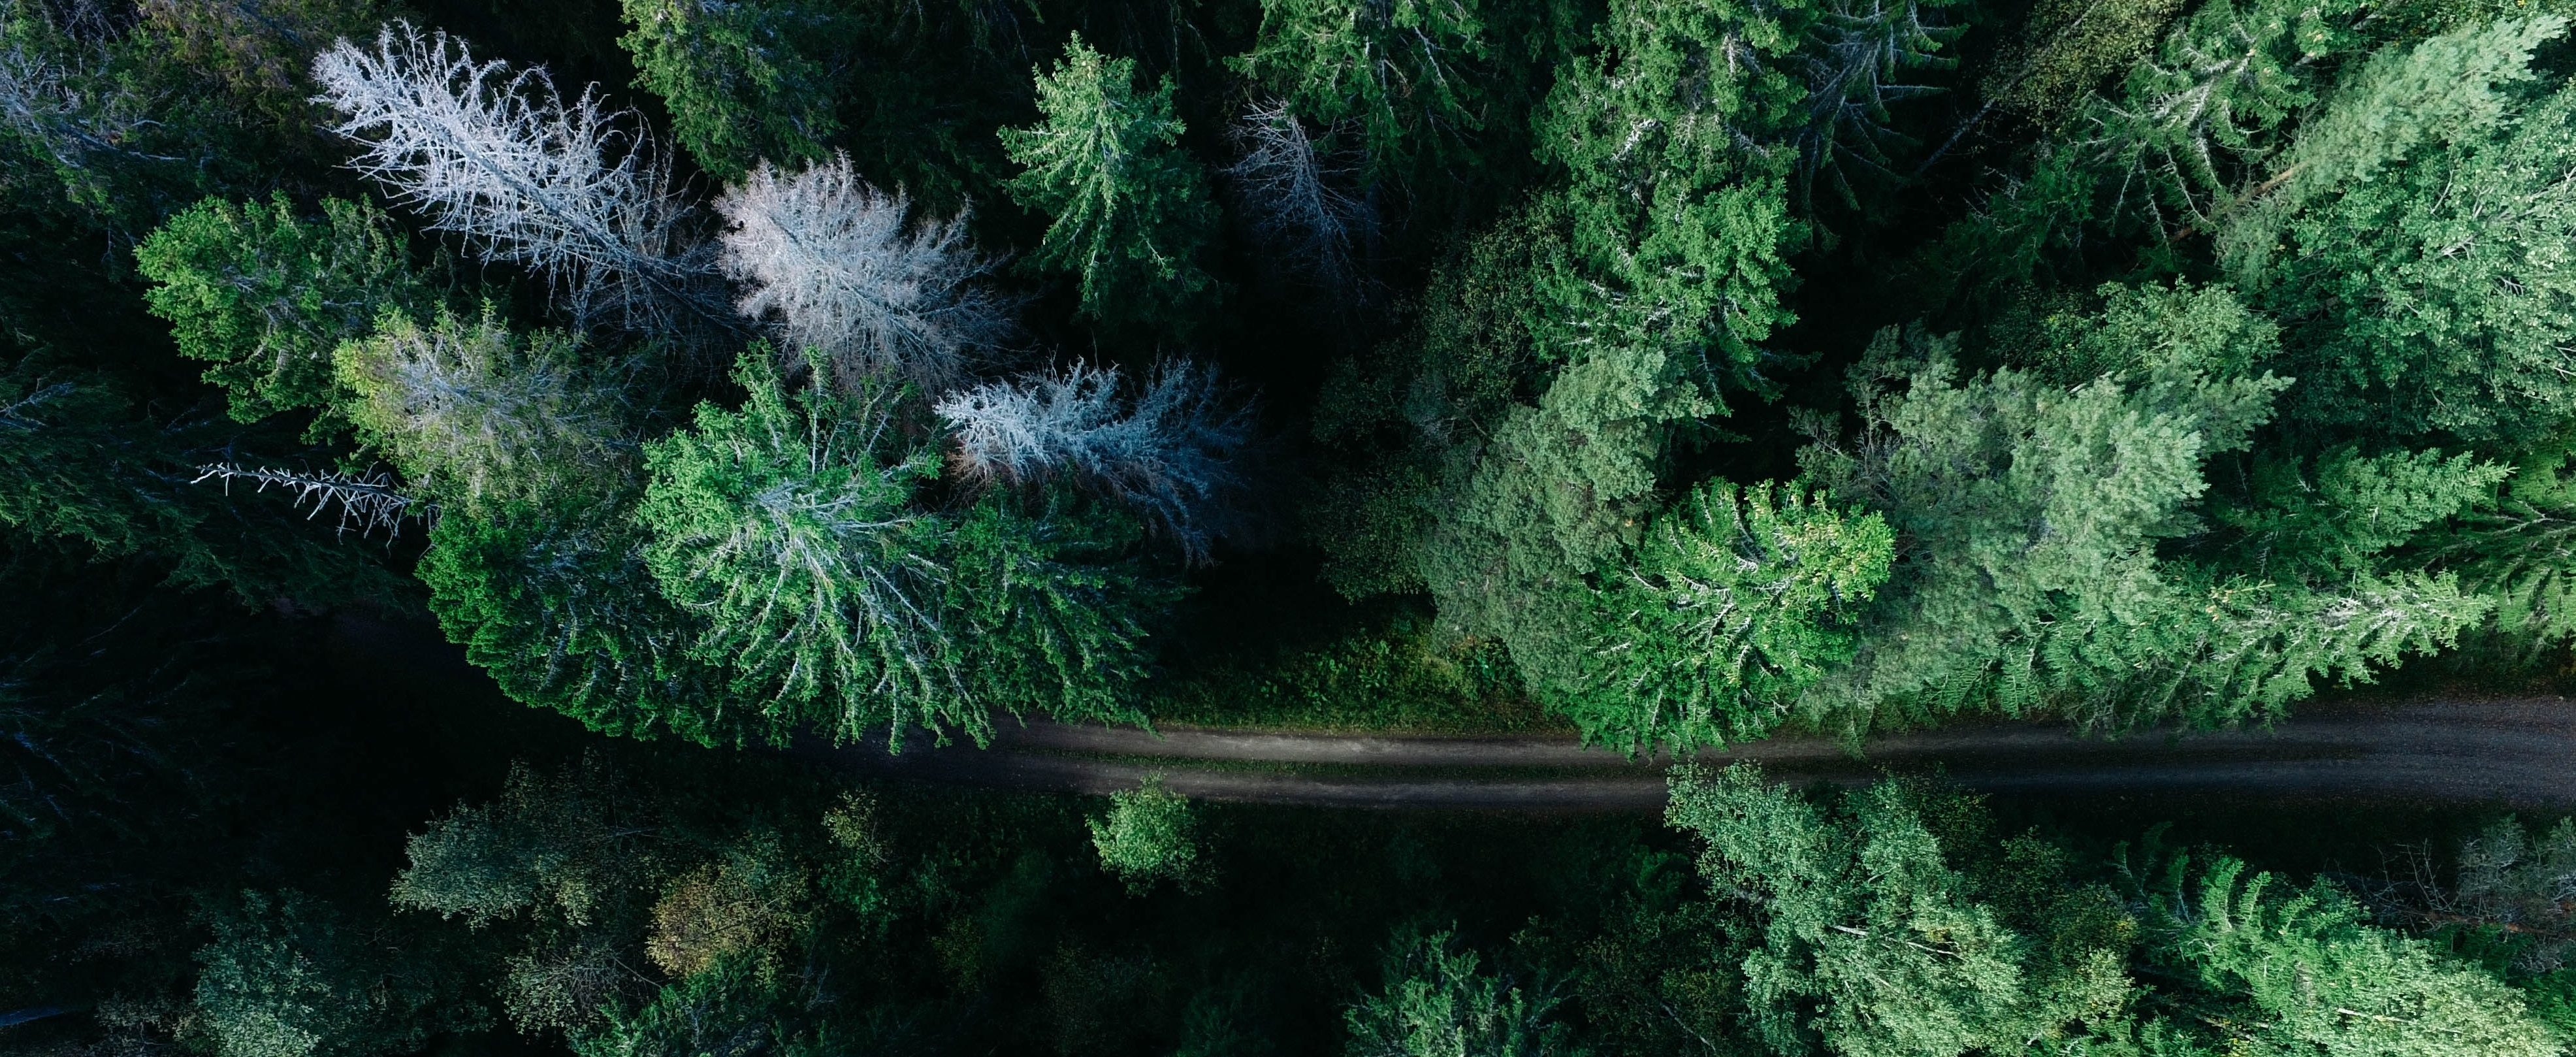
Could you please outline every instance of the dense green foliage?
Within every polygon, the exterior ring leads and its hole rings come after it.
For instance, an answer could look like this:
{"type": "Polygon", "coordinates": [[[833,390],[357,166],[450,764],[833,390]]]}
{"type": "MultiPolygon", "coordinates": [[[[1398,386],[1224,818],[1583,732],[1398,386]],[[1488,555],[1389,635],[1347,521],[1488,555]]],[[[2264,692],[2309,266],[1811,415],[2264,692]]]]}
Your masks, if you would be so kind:
{"type": "Polygon", "coordinates": [[[145,295],[155,314],[170,321],[180,354],[214,362],[205,379],[227,390],[232,417],[249,423],[283,411],[334,408],[342,395],[333,388],[332,353],[342,343],[365,335],[383,313],[424,314],[435,302],[435,290],[407,261],[401,235],[387,215],[369,204],[326,198],[322,222],[302,221],[282,194],[267,205],[241,206],[211,198],[175,216],[136,248],[136,269],[157,285],[145,295]]]}
{"type": "Polygon", "coordinates": [[[1025,169],[1007,185],[1014,201],[1053,218],[1030,263],[1075,276],[1083,314],[1104,323],[1183,329],[1196,310],[1193,303],[1214,293],[1213,282],[1199,263],[1216,218],[1198,164],[1176,147],[1184,125],[1173,113],[1174,85],[1168,77],[1151,94],[1138,91],[1134,59],[1109,59],[1075,36],[1052,71],[1037,72],[1037,101],[1045,121],[1033,127],[1003,130],[1002,143],[1013,161],[1025,169]]]}

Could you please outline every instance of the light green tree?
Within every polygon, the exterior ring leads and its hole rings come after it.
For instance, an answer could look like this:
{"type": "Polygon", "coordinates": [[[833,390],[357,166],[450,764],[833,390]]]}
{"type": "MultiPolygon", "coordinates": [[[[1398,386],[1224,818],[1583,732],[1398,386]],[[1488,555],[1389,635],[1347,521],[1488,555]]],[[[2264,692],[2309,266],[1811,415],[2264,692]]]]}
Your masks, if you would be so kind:
{"type": "Polygon", "coordinates": [[[740,358],[737,379],[750,396],[739,411],[702,403],[692,427],[646,446],[649,480],[636,517],[650,531],[644,559],[668,598],[703,622],[694,651],[704,662],[730,670],[734,689],[760,710],[819,722],[835,739],[848,739],[877,724],[891,724],[890,740],[916,728],[962,728],[980,740],[990,720],[965,702],[958,644],[937,602],[948,571],[940,562],[941,520],[912,507],[914,494],[937,469],[932,450],[907,441],[895,428],[890,393],[845,393],[813,383],[791,391],[778,375],[766,346],[755,345],[740,358]]]}
{"type": "Polygon", "coordinates": [[[1856,620],[1889,572],[1895,538],[1880,515],[1835,508],[1828,497],[1798,484],[1747,487],[1712,481],[1659,515],[1632,556],[1606,583],[1594,602],[1596,626],[1579,686],[1550,688],[1588,738],[1644,749],[1683,749],[1760,737],[1785,715],[1800,691],[1857,651],[1856,620]]]}
{"type": "Polygon", "coordinates": [[[329,902],[289,889],[275,893],[249,892],[207,914],[213,938],[199,953],[194,1005],[205,1036],[220,1057],[351,1057],[417,1050],[438,1032],[483,1027],[489,1014],[465,995],[450,965],[387,922],[354,918],[329,902]]]}
{"type": "Polygon", "coordinates": [[[2531,1015],[2520,993],[2488,974],[2444,956],[2424,941],[2366,923],[2365,913],[2346,892],[2322,878],[2303,890],[2221,855],[2196,872],[2183,856],[2128,879],[2142,920],[2149,957],[2162,969],[2188,977],[2208,993],[2239,1005],[2241,1013],[2214,1018],[2229,1052],[2288,1057],[2292,1054],[2547,1057],[2561,1052],[2559,1038],[2531,1015]]]}
{"type": "Polygon", "coordinates": [[[1201,873],[1198,821],[1188,798],[1168,790],[1160,774],[1146,776],[1137,789],[1112,792],[1109,812],[1086,820],[1102,869],[1119,878],[1132,893],[1141,894],[1163,880],[1186,886],[1195,882],[1201,873]]]}
{"type": "Polygon", "coordinates": [[[1841,811],[1829,813],[1803,796],[1768,783],[1756,765],[1742,762],[1716,774],[1695,765],[1674,770],[1666,821],[1705,840],[1699,868],[1713,886],[1747,902],[1759,945],[1741,961],[1746,1016],[1755,1037],[1772,1052],[1787,1057],[1825,1051],[1846,1057],[1929,1057],[2018,1049],[2040,1041],[2077,1041],[2114,1025],[2130,989],[2118,948],[2100,948],[2051,964],[2000,918],[1949,863],[1914,794],[1900,782],[1883,782],[1852,795],[1841,811]]]}
{"type": "Polygon", "coordinates": [[[1574,253],[1587,271],[1551,282],[1581,328],[1566,338],[1586,344],[1644,344],[1708,360],[1716,381],[1762,386],[1760,342],[1793,318],[1778,296],[1790,273],[1782,255],[1805,237],[1788,213],[1786,182],[1793,152],[1766,140],[1785,131],[1804,88],[1778,66],[1801,45],[1795,29],[1784,23],[1806,5],[1773,8],[1679,0],[1616,0],[1595,32],[1596,53],[1570,60],[1534,121],[1539,153],[1565,173],[1574,253]]]}
{"type": "Polygon", "coordinates": [[[2563,35],[2565,19],[2538,17],[2475,26],[2375,55],[2304,124],[2259,188],[2264,195],[2228,216],[2217,247],[2236,282],[2278,318],[2293,321],[2285,367],[2301,380],[2284,410],[2329,436],[2405,441],[2431,434],[2469,443],[2509,441],[2547,430],[2576,410],[2576,386],[2563,370],[2563,348],[2576,339],[2576,292],[2554,262],[2576,224],[2576,193],[2554,175],[2576,159],[2576,90],[2562,90],[2526,104],[2520,98],[2532,50],[2563,35]]]}
{"type": "Polygon", "coordinates": [[[1460,944],[1452,930],[1398,937],[1385,960],[1382,989],[1363,996],[1342,1012],[1348,1038],[1343,1051],[1349,1057],[1539,1057],[1583,1052],[1572,1045],[1567,1026],[1552,1017],[1558,1001],[1546,986],[1516,982],[1508,974],[1480,972],[1479,955],[1460,944]]]}
{"type": "Polygon", "coordinates": [[[371,336],[341,344],[334,358],[343,416],[356,426],[359,438],[401,469],[411,488],[450,506],[470,513],[513,502],[566,503],[571,493],[599,494],[632,476],[624,464],[631,455],[618,395],[581,362],[574,338],[546,329],[524,339],[512,333],[489,306],[471,323],[442,309],[427,328],[399,313],[386,313],[371,336]]]}
{"type": "MultiPolygon", "coordinates": [[[[382,211],[367,203],[325,198],[321,220],[299,218],[282,193],[264,205],[209,198],[167,220],[135,248],[136,267],[156,285],[144,295],[153,313],[170,322],[181,355],[214,362],[204,377],[227,391],[232,417],[248,423],[279,412],[312,408],[332,410],[342,394],[333,380],[332,351],[344,342],[364,336],[386,312],[423,316],[440,301],[437,283],[410,263],[402,233],[382,211]]],[[[327,412],[317,429],[332,422],[327,412]]]]}
{"type": "MultiPolygon", "coordinates": [[[[2250,371],[2272,354],[2268,327],[2226,326],[2195,330],[2192,315],[2222,308],[2182,290],[2140,293],[2087,325],[2114,349],[2071,350],[2059,362],[2123,365],[2077,385],[2010,367],[1961,380],[1951,340],[1884,333],[1854,377],[1865,429],[1854,441],[1821,443],[1800,457],[1819,481],[1885,516],[1908,546],[1870,618],[1855,662],[1813,686],[1798,707],[1807,721],[1854,733],[1887,721],[1924,722],[1965,710],[2062,714],[2094,726],[2119,726],[2173,716],[2208,725],[2272,715],[2313,691],[2312,678],[2369,679],[2372,667],[2440,647],[2485,614],[2487,603],[2463,592],[2457,578],[2373,563],[2274,568],[2222,555],[2200,563],[2161,556],[2157,545],[2195,529],[2207,458],[2244,448],[2286,381],[2250,371]],[[2153,341],[2155,318],[2172,319],[2171,340],[2153,341]]],[[[2407,536],[2446,501],[2456,503],[2473,489],[2448,488],[2402,509],[2330,512],[2356,546],[2407,536]]],[[[2319,502],[2373,502],[2394,483],[2382,463],[2340,471],[2349,487],[2319,502]]],[[[2338,546],[2319,535],[2313,545],[2330,554],[2338,546]]]]}
{"type": "Polygon", "coordinates": [[[1135,60],[1106,58],[1075,35],[1053,71],[1036,74],[1037,103],[1044,119],[1039,125],[1001,130],[1002,143],[1011,160],[1024,168],[1007,186],[1013,200],[1052,219],[1043,241],[1029,263],[1075,276],[1084,315],[1107,324],[1184,329],[1192,299],[1212,294],[1215,284],[1198,262],[1217,220],[1200,165],[1177,147],[1183,124],[1173,113],[1174,85],[1168,77],[1151,94],[1137,90],[1135,60]]]}

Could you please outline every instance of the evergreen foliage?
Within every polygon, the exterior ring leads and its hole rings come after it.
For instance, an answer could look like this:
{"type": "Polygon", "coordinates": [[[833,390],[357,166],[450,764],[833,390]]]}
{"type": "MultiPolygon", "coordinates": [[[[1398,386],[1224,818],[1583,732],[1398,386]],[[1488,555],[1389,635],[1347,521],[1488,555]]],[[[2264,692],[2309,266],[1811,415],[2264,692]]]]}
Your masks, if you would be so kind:
{"type": "Polygon", "coordinates": [[[1506,975],[1479,972],[1478,955],[1462,948],[1453,932],[1440,931],[1398,941],[1385,962],[1383,990],[1363,997],[1343,1012],[1350,1039],[1344,1051],[1352,1057],[1433,1057],[1450,1054],[1475,1054],[1481,1057],[1532,1057],[1581,1051],[1570,1047],[1565,1025],[1550,1018],[1559,1000],[1543,986],[1522,987],[1506,975]]]}
{"type": "Polygon", "coordinates": [[[2576,199],[2557,179],[2576,143],[2566,132],[2576,97],[2566,90],[2517,106],[2515,86],[2533,76],[2526,66],[2532,49],[2564,32],[2566,21],[2544,16],[2468,28],[2373,57],[2306,123],[2282,154],[2265,196],[2233,217],[2219,242],[2222,264],[2278,318],[2293,322],[2286,367],[2303,381],[2285,410],[2338,435],[2404,440],[2430,434],[2478,444],[2529,435],[2566,415],[2570,400],[2560,351],[2576,328],[2556,262],[2570,232],[2576,199]]]}
{"type": "Polygon", "coordinates": [[[1853,626],[1889,570],[1895,539],[1881,516],[1834,509],[1828,498],[1796,484],[1745,489],[1721,482],[1702,487],[1659,516],[1622,571],[1606,580],[1595,602],[1597,623],[1581,685],[1542,689],[1542,696],[1555,697],[1589,738],[1639,748],[1685,749],[1761,737],[1785,714],[1800,692],[1852,657],[1859,646],[1853,626]]]}
{"type": "Polygon", "coordinates": [[[624,431],[614,393],[587,375],[570,336],[545,330],[523,340],[501,325],[488,304],[479,320],[469,323],[442,309],[427,329],[399,313],[384,316],[373,335],[341,345],[335,358],[337,381],[349,396],[342,410],[363,441],[397,465],[414,488],[446,505],[472,513],[507,503],[561,502],[565,494],[593,490],[601,480],[619,480],[624,431]]]}
{"type": "Polygon", "coordinates": [[[486,1012],[457,995],[457,981],[439,979],[437,961],[406,957],[396,925],[382,918],[352,920],[335,905],[293,890],[272,893],[244,891],[237,904],[211,916],[213,939],[198,955],[203,968],[196,987],[196,1007],[213,1050],[224,1057],[332,1057],[413,1050],[439,1031],[476,1028],[486,1012]]]}
{"type": "Polygon", "coordinates": [[[1486,109],[1479,68],[1487,53],[1484,21],[1475,0],[1396,0],[1387,4],[1346,0],[1266,0],[1259,43],[1232,65],[1271,89],[1295,115],[1352,138],[1366,160],[1363,176],[1372,181],[1409,175],[1422,165],[1454,164],[1459,141],[1481,130],[1486,109]]]}
{"type": "Polygon", "coordinates": [[[145,295],[154,313],[170,322],[180,354],[213,363],[204,378],[227,391],[231,416],[246,423],[286,411],[332,408],[341,400],[332,373],[332,352],[343,342],[363,337],[384,313],[424,316],[439,302],[438,287],[431,277],[412,265],[401,234],[389,217],[369,204],[326,198],[321,221],[304,220],[281,194],[263,206],[210,198],[171,218],[136,247],[136,269],[157,285],[145,295]]]}
{"type": "Polygon", "coordinates": [[[2230,1043],[2254,1053],[2381,1053],[2545,1055],[2559,1052],[2560,1039],[2532,1017],[2517,992],[2490,976],[2446,960],[2425,942],[2371,926],[2350,896],[2323,880],[2300,891],[2231,857],[2219,856],[2195,872],[2184,855],[2133,882],[2144,913],[2143,937],[2156,962],[2192,976],[2206,992],[2242,1003],[2251,1017],[2231,1018],[2230,1043]]]}
{"type": "Polygon", "coordinates": [[[731,673],[730,689],[759,710],[821,720],[838,741],[890,722],[896,739],[913,727],[963,728],[981,740],[987,719],[964,706],[955,635],[942,621],[936,598],[948,571],[937,560],[938,521],[913,509],[914,492],[936,471],[930,452],[908,446],[895,428],[887,393],[841,394],[811,385],[790,391],[771,365],[767,349],[756,346],[741,357],[736,379],[750,395],[740,412],[701,404],[693,427],[646,447],[649,481],[637,517],[651,531],[644,558],[668,598],[704,621],[693,655],[731,673]]]}
{"type": "Polygon", "coordinates": [[[825,146],[840,130],[834,96],[841,85],[813,46],[836,35],[861,32],[855,21],[836,11],[754,3],[714,6],[670,0],[623,0],[624,15],[631,28],[618,42],[636,58],[637,85],[663,100],[671,115],[673,135],[709,173],[725,180],[740,180],[765,160],[781,164],[822,162],[830,154],[825,146]]]}
{"type": "Polygon", "coordinates": [[[1135,60],[1107,58],[1074,36],[1052,71],[1035,72],[1041,124],[1002,130],[1002,144],[1022,172],[1007,184],[1014,201],[1051,219],[1044,240],[1028,261],[1035,266],[1074,275],[1084,315],[1107,326],[1186,330],[1198,310],[1193,304],[1217,290],[1201,264],[1216,218],[1200,166],[1175,146],[1185,127],[1172,109],[1176,85],[1167,77],[1151,94],[1137,90],[1135,60]]]}

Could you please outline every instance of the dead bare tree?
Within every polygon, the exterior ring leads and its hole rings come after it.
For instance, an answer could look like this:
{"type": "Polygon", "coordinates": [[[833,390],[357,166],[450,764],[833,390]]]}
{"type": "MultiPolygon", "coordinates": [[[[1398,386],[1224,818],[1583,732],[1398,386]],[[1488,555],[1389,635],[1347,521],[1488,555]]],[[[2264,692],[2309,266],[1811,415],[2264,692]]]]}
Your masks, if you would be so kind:
{"type": "Polygon", "coordinates": [[[1015,331],[1014,302],[980,282],[999,264],[967,245],[965,215],[907,224],[910,205],[904,194],[882,192],[858,178],[845,154],[788,178],[764,163],[718,201],[717,209],[731,223],[722,238],[722,267],[749,289],[736,304],[746,316],[778,316],[792,354],[812,353],[831,366],[845,388],[869,378],[889,375],[918,383],[926,393],[944,392],[1003,347],[1015,331]]]}
{"type": "Polygon", "coordinates": [[[567,101],[542,67],[514,72],[501,61],[476,62],[463,42],[398,21],[383,27],[371,51],[342,39],[315,60],[314,75],[325,91],[316,98],[344,116],[334,130],[363,146],[351,166],[385,184],[397,199],[428,214],[434,228],[460,233],[484,259],[525,265],[553,279],[574,319],[584,326],[603,317],[635,330],[665,330],[692,319],[729,322],[706,248],[685,237],[691,208],[633,112],[607,109],[593,86],[567,101]]]}
{"type": "Polygon", "coordinates": [[[1024,485],[1062,477],[1130,506],[1194,561],[1205,561],[1216,538],[1227,534],[1241,487],[1240,458],[1255,440],[1255,415],[1249,404],[1233,399],[1213,369],[1175,360],[1165,364],[1132,400],[1122,399],[1119,371],[1078,364],[1062,371],[985,384],[951,394],[934,408],[956,433],[951,463],[965,480],[1024,485]]]}
{"type": "Polygon", "coordinates": [[[199,475],[190,483],[221,482],[228,492],[234,483],[250,483],[261,493],[274,485],[292,494],[293,505],[299,509],[312,502],[308,520],[335,506],[339,513],[338,532],[358,531],[362,536],[382,529],[390,540],[398,538],[402,523],[409,518],[434,518],[436,508],[395,490],[391,475],[385,471],[304,473],[268,467],[252,469],[226,462],[199,466],[199,475]]]}
{"type": "Polygon", "coordinates": [[[1254,105],[1231,130],[1241,157],[1225,171],[1242,215],[1248,219],[1258,237],[1288,262],[1338,294],[1350,293],[1357,279],[1353,248],[1373,230],[1375,220],[1367,204],[1336,187],[1336,179],[1347,174],[1327,165],[1315,142],[1284,102],[1254,105]]]}

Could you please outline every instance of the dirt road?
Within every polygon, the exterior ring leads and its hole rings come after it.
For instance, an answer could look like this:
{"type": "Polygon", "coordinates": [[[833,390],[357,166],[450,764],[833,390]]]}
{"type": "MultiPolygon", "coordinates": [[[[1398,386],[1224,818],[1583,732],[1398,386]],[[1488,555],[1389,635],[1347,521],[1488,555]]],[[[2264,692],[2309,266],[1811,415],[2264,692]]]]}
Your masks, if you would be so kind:
{"type": "MultiPolygon", "coordinates": [[[[2483,802],[2535,808],[2576,808],[2576,701],[2545,699],[2314,707],[2273,729],[2099,739],[2032,724],[1978,726],[1876,739],[1856,759],[1831,741],[1782,738],[1699,756],[1703,761],[1757,760],[1779,778],[1863,782],[1885,768],[1919,770],[1937,766],[1973,789],[2033,793],[2199,793],[2483,802]]],[[[1664,801],[1663,760],[1629,760],[1561,738],[1498,738],[1259,733],[1173,728],[1155,732],[1035,722],[1002,730],[991,747],[912,748],[891,757],[878,745],[822,751],[864,772],[1001,788],[1096,793],[1132,787],[1148,773],[1161,773],[1174,790],[1208,799],[1330,806],[1550,810],[1653,810],[1664,801]]]]}

